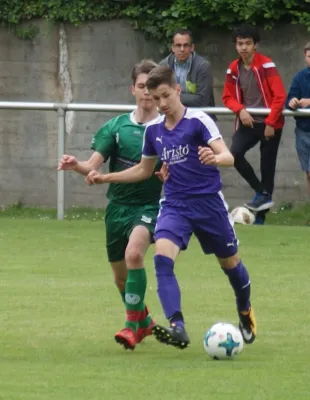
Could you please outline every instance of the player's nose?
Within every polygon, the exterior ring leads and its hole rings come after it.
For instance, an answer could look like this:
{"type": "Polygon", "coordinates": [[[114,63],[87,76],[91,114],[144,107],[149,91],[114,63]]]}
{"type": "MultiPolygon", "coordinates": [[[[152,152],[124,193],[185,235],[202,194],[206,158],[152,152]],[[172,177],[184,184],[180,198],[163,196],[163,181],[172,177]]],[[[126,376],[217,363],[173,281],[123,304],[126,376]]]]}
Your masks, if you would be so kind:
{"type": "Polygon", "coordinates": [[[161,99],[160,102],[160,108],[165,108],[166,106],[166,101],[163,99],[161,99]]]}

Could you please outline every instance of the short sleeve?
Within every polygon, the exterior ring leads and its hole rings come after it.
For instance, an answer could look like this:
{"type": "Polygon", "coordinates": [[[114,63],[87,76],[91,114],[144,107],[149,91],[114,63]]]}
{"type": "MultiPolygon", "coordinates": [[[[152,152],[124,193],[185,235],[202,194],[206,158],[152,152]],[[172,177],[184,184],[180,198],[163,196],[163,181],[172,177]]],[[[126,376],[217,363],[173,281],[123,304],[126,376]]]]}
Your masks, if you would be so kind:
{"type": "Polygon", "coordinates": [[[200,119],[201,123],[201,129],[202,137],[203,141],[207,144],[209,144],[213,141],[222,138],[222,137],[216,124],[209,116],[204,113],[202,113],[199,119],[200,119]]]}
{"type": "Polygon", "coordinates": [[[152,140],[152,130],[151,125],[149,128],[148,126],[145,130],[143,141],[142,153],[142,157],[149,158],[153,158],[158,157],[157,152],[154,146],[154,144],[152,140]]]}
{"type": "Polygon", "coordinates": [[[92,139],[91,145],[91,149],[99,153],[103,156],[105,161],[115,153],[117,142],[117,136],[116,138],[117,133],[115,127],[115,120],[110,120],[99,129],[95,134],[92,139]]]}

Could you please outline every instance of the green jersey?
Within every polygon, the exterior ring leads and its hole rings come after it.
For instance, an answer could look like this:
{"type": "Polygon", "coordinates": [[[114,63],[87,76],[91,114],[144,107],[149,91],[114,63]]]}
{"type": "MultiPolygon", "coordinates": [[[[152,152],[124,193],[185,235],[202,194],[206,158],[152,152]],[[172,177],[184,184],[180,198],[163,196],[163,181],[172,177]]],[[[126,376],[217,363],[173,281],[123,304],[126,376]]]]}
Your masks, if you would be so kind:
{"type": "MultiPolygon", "coordinates": [[[[131,167],[139,163],[141,159],[144,133],[146,125],[137,123],[133,112],[129,114],[123,114],[110,120],[100,128],[93,138],[91,146],[92,150],[101,153],[105,161],[109,160],[109,172],[118,172],[131,167]]],[[[149,179],[141,182],[124,184],[110,184],[107,194],[108,200],[130,205],[158,204],[161,195],[162,183],[154,173],[149,179]]],[[[156,166],[156,171],[160,170],[160,161],[156,166]]]]}

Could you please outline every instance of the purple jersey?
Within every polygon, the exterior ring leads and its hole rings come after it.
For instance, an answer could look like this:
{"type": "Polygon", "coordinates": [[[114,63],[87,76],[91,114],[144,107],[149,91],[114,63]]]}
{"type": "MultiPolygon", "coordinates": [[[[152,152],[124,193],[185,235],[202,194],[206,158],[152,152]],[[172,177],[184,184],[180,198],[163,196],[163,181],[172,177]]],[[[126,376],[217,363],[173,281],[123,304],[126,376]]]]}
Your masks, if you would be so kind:
{"type": "Polygon", "coordinates": [[[168,199],[181,199],[189,198],[193,195],[212,194],[218,193],[221,189],[222,185],[220,173],[217,167],[213,166],[204,165],[199,161],[198,152],[198,146],[205,146],[210,144],[214,140],[221,138],[220,132],[212,119],[202,111],[191,109],[186,109],[183,117],[172,130],[168,130],[165,126],[165,116],[148,126],[145,132],[142,156],[147,158],[152,157],[158,157],[169,165],[169,178],[164,186],[165,197],[168,199]]]}

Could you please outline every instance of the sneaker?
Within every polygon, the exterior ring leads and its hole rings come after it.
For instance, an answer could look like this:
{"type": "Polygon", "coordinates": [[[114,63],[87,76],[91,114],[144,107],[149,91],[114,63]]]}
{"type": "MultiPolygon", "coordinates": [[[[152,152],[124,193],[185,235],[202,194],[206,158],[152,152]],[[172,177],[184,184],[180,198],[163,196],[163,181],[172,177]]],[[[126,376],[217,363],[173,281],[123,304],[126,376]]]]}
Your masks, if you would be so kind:
{"type": "Polygon", "coordinates": [[[140,326],[137,330],[136,335],[136,343],[141,343],[145,337],[152,335],[152,328],[156,325],[154,321],[152,320],[150,325],[146,328],[141,328],[140,326]]]}
{"type": "Polygon", "coordinates": [[[125,328],[115,334],[115,341],[121,345],[127,350],[127,349],[134,350],[136,345],[136,335],[132,330],[128,328],[125,328]]]}
{"type": "Polygon", "coordinates": [[[256,212],[270,209],[274,204],[270,195],[266,193],[257,193],[251,202],[244,204],[245,207],[252,211],[256,212]]]}
{"type": "Polygon", "coordinates": [[[254,313],[252,306],[248,312],[238,312],[239,316],[239,328],[243,337],[244,341],[248,344],[253,343],[256,337],[257,328],[256,319],[254,313]]]}
{"type": "Polygon", "coordinates": [[[168,345],[171,345],[180,349],[185,349],[190,344],[189,338],[184,328],[171,323],[171,327],[166,328],[159,325],[155,325],[152,330],[152,332],[155,337],[160,343],[164,343],[168,345]]]}
{"type": "Polygon", "coordinates": [[[254,222],[254,225],[264,225],[265,219],[263,216],[257,215],[254,222]]]}

